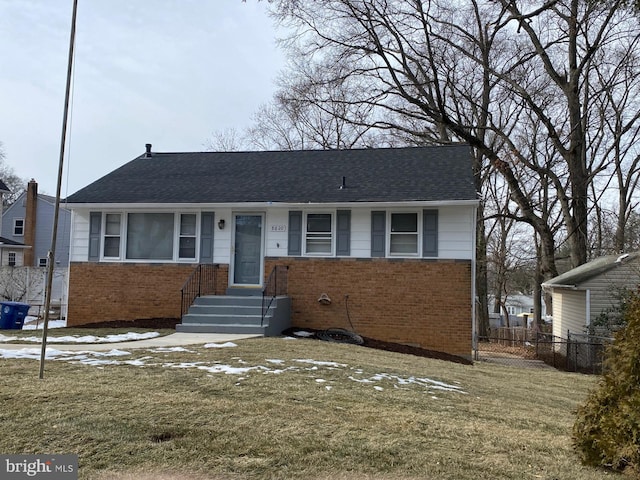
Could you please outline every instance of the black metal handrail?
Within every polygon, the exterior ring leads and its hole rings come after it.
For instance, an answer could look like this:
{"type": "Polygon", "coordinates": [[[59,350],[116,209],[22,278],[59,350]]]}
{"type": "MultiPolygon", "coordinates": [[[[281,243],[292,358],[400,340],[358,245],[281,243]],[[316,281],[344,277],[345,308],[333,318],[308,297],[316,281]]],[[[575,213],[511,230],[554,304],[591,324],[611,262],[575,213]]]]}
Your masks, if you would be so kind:
{"type": "Polygon", "coordinates": [[[196,298],[203,295],[212,295],[216,293],[215,284],[216,286],[216,275],[215,273],[218,268],[218,264],[199,264],[184,283],[181,290],[181,316],[185,315],[196,298]]]}
{"type": "Polygon", "coordinates": [[[286,295],[288,290],[288,266],[277,265],[272,269],[262,292],[262,311],[261,326],[264,326],[264,320],[268,313],[276,297],[280,295],[286,295]]]}

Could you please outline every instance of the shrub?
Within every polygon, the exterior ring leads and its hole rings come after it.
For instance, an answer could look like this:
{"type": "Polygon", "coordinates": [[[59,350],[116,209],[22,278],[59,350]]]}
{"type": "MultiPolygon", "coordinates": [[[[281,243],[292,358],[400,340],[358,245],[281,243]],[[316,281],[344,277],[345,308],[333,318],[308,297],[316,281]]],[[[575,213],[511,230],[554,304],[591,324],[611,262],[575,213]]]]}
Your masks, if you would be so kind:
{"type": "Polygon", "coordinates": [[[640,297],[636,293],[625,310],[626,327],[615,334],[615,342],[607,350],[606,368],[605,373],[597,389],[591,393],[584,405],[579,408],[573,430],[574,443],[581,456],[584,463],[594,466],[598,465],[619,469],[630,467],[637,471],[640,470],[640,297]]]}

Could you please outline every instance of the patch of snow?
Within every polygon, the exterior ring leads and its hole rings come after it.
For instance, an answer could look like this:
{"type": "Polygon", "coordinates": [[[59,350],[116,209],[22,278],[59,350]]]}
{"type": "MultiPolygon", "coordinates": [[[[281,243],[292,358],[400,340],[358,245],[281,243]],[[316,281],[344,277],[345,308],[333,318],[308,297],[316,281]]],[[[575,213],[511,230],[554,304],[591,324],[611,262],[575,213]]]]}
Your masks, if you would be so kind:
{"type": "Polygon", "coordinates": [[[348,367],[346,366],[348,365],[335,362],[325,361],[318,361],[311,359],[294,359],[295,362],[306,363],[314,365],[322,366],[339,367],[348,367]]]}
{"type": "Polygon", "coordinates": [[[237,347],[237,344],[236,344],[232,342],[227,342],[222,344],[212,343],[206,344],[205,343],[204,348],[224,348],[237,347]]]}
{"type": "MultiPolygon", "coordinates": [[[[128,333],[113,335],[109,335],[102,337],[92,335],[78,336],[64,336],[60,337],[48,336],[47,343],[63,343],[67,344],[78,343],[88,344],[99,343],[117,343],[125,341],[132,341],[148,339],[157,337],[161,334],[157,332],[152,332],[140,333],[128,332],[128,333]]],[[[19,339],[22,341],[36,343],[42,343],[42,337],[30,336],[32,337],[23,337],[19,339]]],[[[0,341],[10,341],[0,339],[0,341]]]]}
{"type": "Polygon", "coordinates": [[[151,349],[147,349],[149,350],[147,351],[160,353],[169,352],[185,352],[192,353],[194,352],[183,347],[175,346],[177,347],[159,347],[151,349]]]}
{"type": "MultiPolygon", "coordinates": [[[[24,322],[22,326],[22,330],[42,330],[44,327],[44,321],[33,316],[26,316],[24,322]]],[[[66,327],[66,320],[50,320],[48,323],[48,329],[62,328],[66,327]]]]}
{"type": "MultiPolygon", "coordinates": [[[[46,348],[46,358],[52,360],[65,361],[100,367],[107,365],[126,365],[142,367],[149,365],[160,365],[165,368],[173,368],[186,369],[194,368],[212,374],[222,373],[232,375],[242,375],[254,371],[264,374],[280,374],[289,371],[297,372],[313,370],[335,370],[341,367],[348,367],[357,374],[364,374],[360,368],[356,370],[341,363],[308,359],[298,359],[293,361],[305,364],[312,365],[311,367],[291,366],[284,368],[273,368],[261,365],[251,365],[237,357],[232,358],[238,363],[244,366],[232,366],[215,361],[209,362],[166,362],[162,363],[155,361],[153,356],[146,356],[138,359],[120,360],[112,357],[124,357],[132,354],[126,351],[115,349],[106,352],[94,351],[65,351],[52,348],[46,348]]],[[[459,385],[454,385],[424,377],[403,377],[386,373],[379,373],[360,378],[350,374],[347,378],[358,383],[372,385],[376,391],[383,391],[384,387],[379,384],[383,382],[390,382],[396,389],[409,386],[416,386],[424,388],[426,393],[432,393],[433,390],[466,394],[459,385]]],[[[36,348],[24,348],[17,350],[8,350],[0,349],[0,358],[13,359],[28,359],[39,360],[42,349],[36,348]]],[[[160,353],[186,351],[181,347],[156,348],[148,351],[160,353]]],[[[266,359],[267,364],[280,365],[286,363],[279,359],[266,359]]],[[[328,381],[315,375],[312,377],[317,384],[326,384],[328,381]]],[[[333,387],[324,385],[328,391],[333,387]]],[[[439,399],[432,394],[431,399],[439,399]]],[[[247,377],[241,376],[238,381],[247,377]]]]}
{"type": "Polygon", "coordinates": [[[313,332],[301,331],[297,331],[292,333],[295,335],[301,337],[310,337],[314,335],[314,333],[313,332]]]}

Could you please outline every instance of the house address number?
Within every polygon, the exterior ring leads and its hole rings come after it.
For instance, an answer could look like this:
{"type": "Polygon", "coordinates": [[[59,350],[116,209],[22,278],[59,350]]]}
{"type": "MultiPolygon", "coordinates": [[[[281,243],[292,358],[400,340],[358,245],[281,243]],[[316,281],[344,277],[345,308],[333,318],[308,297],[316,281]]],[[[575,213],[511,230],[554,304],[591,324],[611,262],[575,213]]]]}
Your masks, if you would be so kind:
{"type": "Polygon", "coordinates": [[[286,224],[281,224],[277,225],[271,225],[271,231],[276,232],[285,232],[287,231],[287,227],[286,224]]]}

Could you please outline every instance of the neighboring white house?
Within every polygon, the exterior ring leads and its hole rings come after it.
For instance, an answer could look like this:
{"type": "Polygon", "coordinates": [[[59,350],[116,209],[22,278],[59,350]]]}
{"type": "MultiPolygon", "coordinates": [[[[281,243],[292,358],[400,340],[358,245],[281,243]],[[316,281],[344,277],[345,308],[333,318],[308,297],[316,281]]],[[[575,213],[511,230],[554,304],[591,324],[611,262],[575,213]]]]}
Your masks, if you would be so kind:
{"type": "Polygon", "coordinates": [[[542,284],[543,289],[552,295],[553,315],[553,335],[558,337],[567,338],[568,332],[575,333],[584,333],[597,317],[617,306],[620,290],[625,288],[630,289],[636,289],[640,282],[640,251],[628,254],[604,256],[573,269],[542,284]]]}
{"type": "MultiPolygon", "coordinates": [[[[529,326],[533,318],[534,306],[534,301],[533,296],[521,294],[508,295],[505,301],[505,306],[509,315],[509,319],[508,325],[512,327],[521,326],[529,326]]],[[[505,319],[504,312],[500,311],[499,313],[490,313],[490,326],[493,328],[507,326],[507,319],[505,319]]],[[[543,320],[546,316],[546,309],[543,301],[541,316],[543,320]]],[[[495,302],[495,296],[489,296],[489,305],[493,306],[495,302]]]]}

